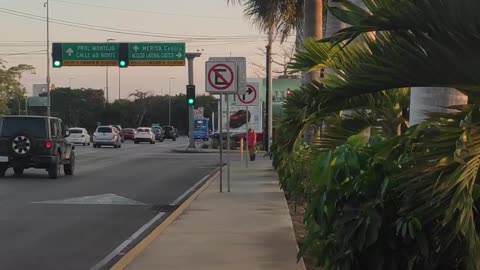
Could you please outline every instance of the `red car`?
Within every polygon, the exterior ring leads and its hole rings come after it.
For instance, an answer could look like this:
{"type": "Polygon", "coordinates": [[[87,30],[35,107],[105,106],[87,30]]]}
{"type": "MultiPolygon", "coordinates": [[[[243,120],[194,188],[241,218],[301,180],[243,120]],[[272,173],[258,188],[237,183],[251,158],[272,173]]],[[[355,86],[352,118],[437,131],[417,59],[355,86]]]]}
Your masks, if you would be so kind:
{"type": "Polygon", "coordinates": [[[123,128],[124,139],[127,140],[134,140],[134,138],[136,134],[136,130],[131,128],[125,128],[124,130],[123,128]]]}

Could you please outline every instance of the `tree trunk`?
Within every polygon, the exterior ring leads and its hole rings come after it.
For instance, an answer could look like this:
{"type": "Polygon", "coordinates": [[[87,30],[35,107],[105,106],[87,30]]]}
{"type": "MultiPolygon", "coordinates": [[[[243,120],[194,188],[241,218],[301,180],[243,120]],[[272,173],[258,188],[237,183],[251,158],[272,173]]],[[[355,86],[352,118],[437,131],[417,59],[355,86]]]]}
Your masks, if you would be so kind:
{"type": "Polygon", "coordinates": [[[430,112],[448,112],[452,111],[445,108],[449,106],[467,104],[468,100],[468,97],[457,90],[452,88],[418,87],[411,89],[410,118],[409,122],[410,126],[418,124],[424,121],[427,117],[425,113],[430,112]]]}
{"type": "MultiPolygon", "coordinates": [[[[313,37],[317,40],[323,39],[323,0],[305,0],[304,5],[304,15],[303,38],[308,38],[313,37]]],[[[304,83],[308,83],[314,80],[320,80],[320,71],[304,73],[304,83]]]]}

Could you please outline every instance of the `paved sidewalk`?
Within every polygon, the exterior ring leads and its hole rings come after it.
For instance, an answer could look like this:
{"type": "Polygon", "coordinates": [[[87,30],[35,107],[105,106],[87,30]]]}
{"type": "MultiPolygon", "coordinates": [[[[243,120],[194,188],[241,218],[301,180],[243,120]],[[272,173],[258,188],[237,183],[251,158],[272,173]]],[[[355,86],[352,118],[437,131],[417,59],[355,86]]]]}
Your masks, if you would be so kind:
{"type": "MultiPolygon", "coordinates": [[[[304,270],[303,262],[296,263],[297,246],[291,220],[283,193],[279,188],[275,172],[271,169],[271,160],[265,160],[260,156],[257,161],[249,164],[251,168],[247,169],[238,161],[233,163],[231,169],[232,175],[231,192],[219,193],[219,182],[218,178],[193,202],[191,206],[126,268],[130,270],[221,270],[270,270],[304,270]]],[[[226,192],[226,177],[224,177],[224,187],[226,192]]],[[[240,158],[237,154],[231,158],[240,158]]]]}

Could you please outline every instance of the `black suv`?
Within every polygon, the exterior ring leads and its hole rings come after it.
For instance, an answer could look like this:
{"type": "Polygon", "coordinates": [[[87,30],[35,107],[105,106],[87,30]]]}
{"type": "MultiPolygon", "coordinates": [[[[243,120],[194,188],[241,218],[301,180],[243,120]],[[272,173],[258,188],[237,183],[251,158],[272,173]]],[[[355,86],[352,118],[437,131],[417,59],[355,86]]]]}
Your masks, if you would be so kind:
{"type": "Polygon", "coordinates": [[[7,169],[12,167],[16,176],[21,176],[25,168],[30,168],[47,169],[50,178],[55,179],[59,177],[62,164],[66,175],[73,175],[75,167],[75,163],[74,146],[66,142],[65,138],[67,134],[62,132],[62,121],[57,118],[38,116],[4,116],[0,118],[0,177],[4,177],[7,169]]]}
{"type": "Polygon", "coordinates": [[[171,139],[175,142],[178,137],[177,130],[172,126],[165,126],[163,127],[164,133],[164,138],[167,139],[171,139]]]}

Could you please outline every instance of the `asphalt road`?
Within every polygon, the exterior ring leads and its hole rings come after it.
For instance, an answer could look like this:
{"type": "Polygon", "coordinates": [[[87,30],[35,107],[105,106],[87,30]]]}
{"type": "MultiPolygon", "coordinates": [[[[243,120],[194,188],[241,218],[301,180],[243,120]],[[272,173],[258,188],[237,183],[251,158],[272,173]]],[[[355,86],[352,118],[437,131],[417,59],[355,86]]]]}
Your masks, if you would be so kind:
{"type": "Polygon", "coordinates": [[[45,170],[26,170],[24,177],[13,177],[13,171],[9,170],[6,177],[0,180],[0,269],[13,270],[33,269],[42,270],[87,270],[102,265],[101,261],[138,230],[161,212],[166,213],[157,223],[167,217],[174,207],[168,206],[217,167],[217,156],[213,154],[174,154],[169,151],[174,148],[180,148],[188,143],[185,139],[180,139],[176,142],[167,141],[153,145],[147,144],[134,145],[130,142],[124,144],[121,149],[106,148],[96,149],[86,146],[77,146],[77,165],[75,175],[71,177],[64,176],[57,180],[50,180],[45,170]]]}

